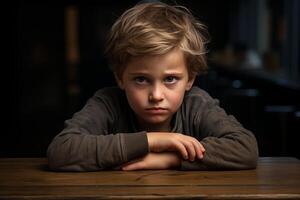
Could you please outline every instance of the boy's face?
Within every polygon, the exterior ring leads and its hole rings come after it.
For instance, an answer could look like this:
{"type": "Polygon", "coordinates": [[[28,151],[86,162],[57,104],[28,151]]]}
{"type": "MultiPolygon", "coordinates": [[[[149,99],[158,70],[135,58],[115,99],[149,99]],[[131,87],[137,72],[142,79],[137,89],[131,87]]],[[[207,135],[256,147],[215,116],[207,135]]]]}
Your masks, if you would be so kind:
{"type": "Polygon", "coordinates": [[[121,79],[116,78],[120,88],[124,89],[130,106],[136,114],[140,127],[149,131],[169,131],[170,127],[170,123],[173,115],[181,105],[186,90],[190,89],[193,83],[195,77],[189,78],[184,56],[181,50],[176,49],[166,54],[158,56],[146,56],[134,58],[128,63],[122,75],[121,79]]]}

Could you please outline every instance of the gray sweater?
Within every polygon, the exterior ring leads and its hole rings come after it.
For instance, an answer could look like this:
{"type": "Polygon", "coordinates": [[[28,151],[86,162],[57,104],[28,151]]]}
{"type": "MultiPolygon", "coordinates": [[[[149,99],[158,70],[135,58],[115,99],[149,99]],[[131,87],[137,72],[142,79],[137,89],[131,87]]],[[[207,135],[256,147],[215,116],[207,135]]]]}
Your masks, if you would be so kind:
{"type": "MultiPolygon", "coordinates": [[[[146,131],[137,129],[135,118],[133,112],[128,104],[125,93],[117,87],[99,89],[93,97],[89,99],[83,109],[73,115],[71,119],[65,121],[65,128],[53,140],[49,146],[47,151],[49,166],[51,170],[70,171],[90,171],[114,169],[123,164],[146,155],[149,152],[146,131]]],[[[186,134],[198,139],[203,145],[206,150],[203,160],[192,161],[182,160],[181,165],[181,170],[227,170],[250,169],[256,167],[258,156],[258,149],[256,140],[253,134],[247,130],[231,115],[227,115],[223,109],[219,107],[219,102],[211,97],[203,90],[194,86],[190,91],[186,92],[183,103],[172,119],[172,132],[186,134]]]]}

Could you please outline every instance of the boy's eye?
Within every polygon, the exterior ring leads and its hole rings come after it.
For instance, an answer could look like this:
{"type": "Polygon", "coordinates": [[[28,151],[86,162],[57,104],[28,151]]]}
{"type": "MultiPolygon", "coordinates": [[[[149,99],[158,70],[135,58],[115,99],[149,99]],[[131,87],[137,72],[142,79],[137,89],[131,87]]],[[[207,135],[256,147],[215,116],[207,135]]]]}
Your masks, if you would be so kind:
{"type": "Polygon", "coordinates": [[[142,77],[135,77],[134,79],[135,83],[140,84],[147,84],[148,82],[148,80],[144,77],[140,76],[142,77]]]}
{"type": "Polygon", "coordinates": [[[169,76],[165,78],[165,83],[169,84],[173,84],[176,83],[177,79],[178,81],[178,77],[173,76],[169,76]]]}

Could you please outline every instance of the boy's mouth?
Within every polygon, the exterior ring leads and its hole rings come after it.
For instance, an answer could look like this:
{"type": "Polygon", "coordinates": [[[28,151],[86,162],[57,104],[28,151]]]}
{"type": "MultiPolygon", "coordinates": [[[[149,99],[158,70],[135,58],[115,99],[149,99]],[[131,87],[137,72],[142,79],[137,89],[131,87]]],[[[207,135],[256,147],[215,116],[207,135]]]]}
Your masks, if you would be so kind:
{"type": "Polygon", "coordinates": [[[166,108],[160,107],[149,107],[151,108],[146,108],[146,110],[168,110],[166,108]]]}
{"type": "Polygon", "coordinates": [[[167,110],[166,108],[158,107],[150,107],[152,108],[147,108],[146,111],[147,113],[154,114],[164,114],[168,111],[167,110]]]}

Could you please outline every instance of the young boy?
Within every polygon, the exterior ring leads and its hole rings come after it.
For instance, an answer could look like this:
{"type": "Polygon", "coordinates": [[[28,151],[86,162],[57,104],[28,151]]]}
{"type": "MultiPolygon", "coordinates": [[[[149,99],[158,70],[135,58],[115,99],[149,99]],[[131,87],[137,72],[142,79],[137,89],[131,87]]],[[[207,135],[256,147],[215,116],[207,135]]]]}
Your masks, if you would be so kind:
{"type": "Polygon", "coordinates": [[[205,44],[203,36],[204,26],[191,15],[188,10],[182,7],[168,5],[161,3],[145,3],[139,4],[128,10],[118,19],[112,27],[107,44],[107,53],[111,66],[119,87],[105,88],[98,91],[88,101],[82,110],[74,114],[73,118],[66,121],[64,130],[53,139],[48,149],[49,168],[53,170],[74,171],[89,171],[113,169],[129,170],[160,169],[205,170],[248,169],[256,167],[258,152],[256,140],[253,134],[247,130],[232,116],[228,116],[223,109],[219,107],[218,102],[201,89],[193,86],[196,75],[206,70],[205,51],[205,44]]]}

